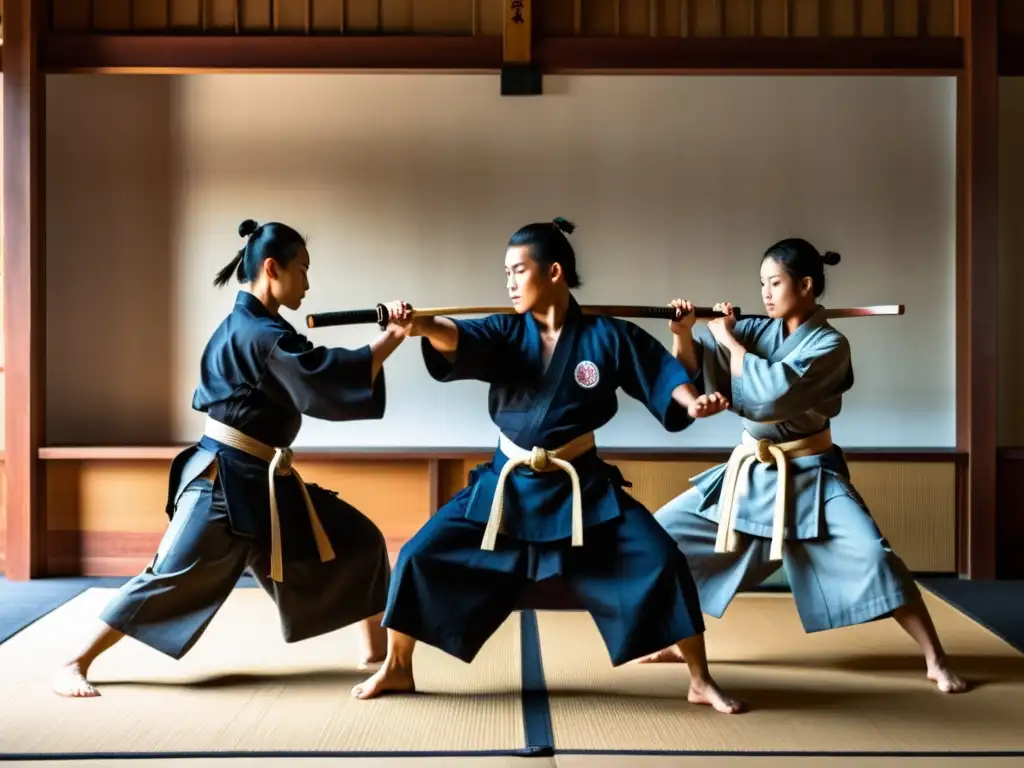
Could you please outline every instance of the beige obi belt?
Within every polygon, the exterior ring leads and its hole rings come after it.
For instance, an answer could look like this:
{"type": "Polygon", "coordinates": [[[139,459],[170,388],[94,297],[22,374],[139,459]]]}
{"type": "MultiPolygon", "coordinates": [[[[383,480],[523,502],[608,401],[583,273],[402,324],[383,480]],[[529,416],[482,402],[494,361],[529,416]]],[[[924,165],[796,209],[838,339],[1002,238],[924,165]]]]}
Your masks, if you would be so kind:
{"type": "Polygon", "coordinates": [[[591,450],[595,447],[594,432],[589,432],[552,451],[536,447],[531,450],[524,449],[507,438],[502,432],[499,436],[499,450],[508,458],[499,475],[488,520],[480,549],[493,551],[502,524],[504,487],[509,474],[518,466],[527,466],[535,472],[565,471],[569,476],[572,484],[572,547],[583,546],[583,522],[582,495],[579,476],[570,462],[591,450]]]}
{"type": "Polygon", "coordinates": [[[320,521],[302,478],[292,465],[293,453],[292,448],[274,448],[250,437],[236,429],[207,416],[204,434],[211,439],[265,461],[269,464],[268,474],[271,527],[271,578],[277,582],[283,582],[283,563],[279,512],[275,486],[275,476],[295,476],[303,495],[321,561],[327,562],[335,558],[333,547],[320,521]]]}
{"type": "Polygon", "coordinates": [[[776,443],[764,439],[758,440],[744,430],[741,444],[733,450],[728,461],[718,504],[720,517],[715,548],[716,554],[737,551],[738,537],[735,529],[737,505],[737,498],[745,494],[751,465],[756,461],[777,466],[776,494],[769,559],[774,561],[781,560],[784,535],[789,499],[788,459],[825,453],[833,447],[830,429],[826,429],[818,433],[798,440],[776,443]]]}

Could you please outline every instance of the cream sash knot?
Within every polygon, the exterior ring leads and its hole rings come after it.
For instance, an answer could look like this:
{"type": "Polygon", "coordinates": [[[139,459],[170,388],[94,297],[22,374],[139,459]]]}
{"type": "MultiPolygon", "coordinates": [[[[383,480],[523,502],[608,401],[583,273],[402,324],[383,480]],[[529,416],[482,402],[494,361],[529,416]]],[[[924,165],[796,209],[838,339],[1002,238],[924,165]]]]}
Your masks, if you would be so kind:
{"type": "Polygon", "coordinates": [[[830,428],[802,439],[776,444],[764,439],[758,440],[744,430],[741,444],[734,449],[728,461],[718,504],[720,518],[715,546],[715,553],[735,552],[739,544],[735,528],[738,496],[746,494],[749,473],[755,460],[764,464],[773,464],[777,466],[776,492],[769,560],[775,561],[781,560],[789,497],[788,459],[824,453],[832,447],[830,428]]]}
{"type": "Polygon", "coordinates": [[[283,582],[283,561],[281,541],[280,519],[275,486],[275,476],[294,476],[302,492],[317,546],[321,562],[326,562],[335,559],[335,552],[317,514],[305,484],[298,472],[292,465],[293,451],[289,448],[274,448],[250,437],[236,429],[207,416],[204,433],[212,439],[267,462],[269,466],[268,472],[271,527],[271,578],[277,582],[283,582]]]}
{"type": "Polygon", "coordinates": [[[499,449],[508,459],[500,472],[481,546],[483,550],[493,551],[502,524],[504,487],[509,474],[518,466],[528,466],[535,472],[562,470],[569,475],[572,485],[572,547],[583,546],[583,519],[581,486],[578,474],[570,462],[595,447],[594,432],[589,432],[552,451],[537,447],[527,450],[515,444],[502,433],[499,434],[499,449]]]}

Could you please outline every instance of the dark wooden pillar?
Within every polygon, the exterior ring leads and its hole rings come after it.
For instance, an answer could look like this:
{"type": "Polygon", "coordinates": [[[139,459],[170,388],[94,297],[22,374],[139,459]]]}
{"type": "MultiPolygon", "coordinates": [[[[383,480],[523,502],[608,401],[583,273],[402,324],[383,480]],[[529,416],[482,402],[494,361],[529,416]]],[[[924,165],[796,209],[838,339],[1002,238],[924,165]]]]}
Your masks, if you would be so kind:
{"type": "Polygon", "coordinates": [[[957,321],[956,340],[957,392],[957,446],[970,454],[963,487],[965,513],[961,525],[959,571],[971,579],[994,579],[996,562],[996,494],[998,287],[998,0],[959,0],[957,21],[965,46],[964,71],[958,76],[957,143],[958,206],[957,225],[957,321]]]}
{"type": "Polygon", "coordinates": [[[45,388],[44,212],[45,98],[44,77],[38,66],[38,42],[47,7],[41,0],[10,0],[4,3],[3,33],[3,116],[4,314],[5,373],[5,459],[7,503],[6,577],[16,581],[42,576],[45,562],[45,521],[42,480],[38,452],[43,436],[43,396],[45,388]]]}

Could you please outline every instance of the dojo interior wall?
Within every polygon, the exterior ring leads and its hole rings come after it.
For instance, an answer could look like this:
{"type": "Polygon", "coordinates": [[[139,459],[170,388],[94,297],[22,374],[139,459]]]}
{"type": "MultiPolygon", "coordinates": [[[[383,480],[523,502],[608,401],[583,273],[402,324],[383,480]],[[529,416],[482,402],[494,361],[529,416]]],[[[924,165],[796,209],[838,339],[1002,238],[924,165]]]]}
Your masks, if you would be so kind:
{"type": "MultiPolygon", "coordinates": [[[[502,99],[493,78],[470,75],[225,75],[178,77],[65,76],[48,78],[47,261],[47,444],[185,443],[200,434],[203,417],[189,408],[202,346],[232,303],[237,284],[218,291],[210,280],[242,244],[235,230],[244,217],[285,220],[311,235],[312,290],[300,313],[285,313],[300,328],[306,312],[360,306],[400,296],[421,305],[508,304],[503,272],[504,244],[518,225],[563,214],[580,226],[574,237],[584,284],[577,297],[589,303],[665,303],[678,294],[707,305],[723,299],[759,312],[758,255],[777,238],[796,234],[845,256],[828,274],[827,305],[906,303],[905,318],[840,322],[853,343],[857,382],[834,429],[837,441],[848,447],[947,447],[955,445],[953,317],[955,242],[955,86],[952,78],[787,78],[549,77],[543,99],[502,99]]],[[[428,378],[416,343],[403,346],[388,363],[389,404],[383,421],[334,424],[307,419],[296,446],[491,447],[495,441],[483,383],[438,384],[428,378]]],[[[674,435],[665,432],[641,405],[622,395],[619,417],[598,435],[605,447],[728,448],[736,443],[740,422],[730,414],[674,435]]],[[[309,331],[316,342],[359,346],[377,334],[367,327],[309,331]]],[[[644,325],[669,344],[663,321],[644,325]]]]}
{"type": "MultiPolygon", "coordinates": [[[[232,230],[246,216],[292,219],[313,235],[315,289],[305,310],[352,306],[403,294],[420,303],[502,302],[501,244],[516,225],[559,213],[576,219],[586,301],[659,301],[669,275],[713,301],[719,292],[757,309],[756,251],[781,234],[780,219],[847,259],[830,274],[829,304],[904,301],[912,312],[898,322],[899,334],[865,326],[841,326],[854,342],[860,401],[852,397],[841,422],[851,423],[853,445],[867,449],[901,440],[870,441],[871,432],[892,435],[892,365],[867,350],[907,354],[896,385],[930,362],[914,356],[924,348],[935,362],[940,341],[949,355],[943,369],[930,377],[937,425],[927,441],[904,435],[902,445],[937,448],[953,444],[953,86],[926,78],[878,78],[860,83],[874,98],[855,127],[861,153],[842,155],[830,169],[833,186],[824,195],[792,183],[820,143],[834,148],[848,129],[835,115],[851,96],[836,90],[847,78],[755,78],[763,132],[780,134],[779,115],[824,117],[834,130],[794,142],[793,154],[765,158],[755,142],[727,142],[730,125],[702,176],[670,163],[709,138],[694,131],[702,104],[691,89],[686,98],[665,99],[672,77],[626,84],[625,78],[554,79],[542,107],[559,131],[572,132],[560,147],[547,129],[510,132],[492,78],[478,97],[488,100],[486,111],[428,95],[446,87],[434,76],[390,76],[406,100],[422,100],[422,120],[407,132],[407,156],[372,164],[369,154],[353,151],[345,164],[326,160],[330,147],[359,132],[369,141],[383,132],[373,110],[330,95],[330,77],[48,77],[47,302],[48,304],[47,443],[67,447],[44,450],[48,493],[49,567],[55,572],[130,573],[150,557],[162,527],[168,445],[192,439],[197,424],[186,407],[203,341],[230,304],[231,290],[215,291],[208,282],[240,242],[232,230]],[[895,152],[878,138],[878,93],[933,91],[939,120],[914,122],[917,153],[895,152]],[[571,111],[586,89],[609,115],[643,109],[658,92],[683,127],[669,142],[664,135],[671,120],[648,122],[643,142],[623,128],[588,134],[588,120],[571,111]],[[884,233],[865,223],[923,154],[947,145],[949,155],[923,169],[935,185],[920,184],[930,211],[913,210],[904,205],[887,213],[894,222],[884,233]],[[752,174],[758,188],[739,201],[705,181],[740,169],[752,174]],[[531,147],[543,147],[543,171],[512,179],[516,194],[502,196],[498,206],[486,198],[508,184],[531,147]],[[461,206],[432,202],[454,195],[448,166],[476,176],[461,206]],[[591,177],[564,173],[582,155],[602,159],[591,177]],[[501,145],[500,158],[481,168],[471,163],[483,145],[501,145]],[[873,191],[849,182],[871,162],[877,165],[873,191]],[[819,104],[805,98],[795,106],[783,92],[819,91],[819,104]],[[653,174],[661,203],[651,204],[655,194],[643,187],[653,174]],[[417,197],[409,179],[432,180],[417,197]],[[655,274],[646,283],[634,281],[644,268],[655,274]],[[917,250],[921,240],[949,245],[917,250]],[[900,256],[880,254],[880,239],[900,256]],[[927,219],[947,206],[948,220],[927,219]]],[[[918,571],[954,570],[955,482],[952,460],[869,456],[851,462],[884,531],[918,571]]],[[[350,455],[303,464],[305,477],[340,489],[384,528],[395,549],[464,480],[467,469],[483,455],[427,452],[418,458],[354,459],[350,455]]],[[[299,439],[307,446],[401,445],[401,431],[412,413],[421,438],[442,447],[450,426],[431,414],[444,391],[405,375],[421,366],[413,344],[403,348],[391,365],[390,423],[375,433],[318,424],[299,439]]],[[[622,461],[636,494],[655,507],[688,485],[686,478],[718,458],[622,461]]],[[[682,447],[728,446],[731,427],[710,434],[697,431],[660,443],[682,447]]],[[[626,412],[630,429],[610,436],[621,446],[656,444],[657,430],[632,430],[646,415],[626,412]]],[[[450,396],[473,419],[467,432],[485,440],[481,394],[450,396]]],[[[706,98],[730,101],[728,79],[694,79],[706,98]]],[[[367,329],[324,332],[329,343],[360,342],[373,332],[367,329]]],[[[890,118],[886,127],[897,136],[908,124],[890,118]]],[[[741,119],[734,91],[730,103],[720,108],[741,119]]],[[[1014,239],[1004,223],[1003,258],[1014,239]]],[[[1003,88],[1003,118],[1014,115],[1003,88]]],[[[648,327],[667,341],[660,323],[648,327]]]]}

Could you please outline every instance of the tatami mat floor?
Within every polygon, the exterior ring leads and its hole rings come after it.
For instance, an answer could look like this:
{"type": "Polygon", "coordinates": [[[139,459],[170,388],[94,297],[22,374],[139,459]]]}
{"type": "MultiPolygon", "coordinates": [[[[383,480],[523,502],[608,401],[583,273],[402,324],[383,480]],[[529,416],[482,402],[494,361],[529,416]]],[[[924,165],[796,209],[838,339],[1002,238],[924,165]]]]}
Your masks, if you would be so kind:
{"type": "MultiPolygon", "coordinates": [[[[472,676],[457,661],[451,670],[427,648],[422,666],[428,690],[433,685],[434,714],[427,714],[421,703],[374,702],[356,719],[342,701],[311,703],[340,681],[333,672],[330,685],[317,683],[316,676],[293,676],[295,665],[308,666],[315,643],[295,646],[270,649],[276,625],[255,606],[270,602],[256,590],[239,590],[246,595],[224,614],[225,619],[203,644],[219,659],[195,654],[194,668],[181,662],[152,666],[144,647],[124,648],[119,661],[111,656],[110,669],[98,673],[116,684],[104,707],[94,703],[53,701],[37,691],[38,670],[25,668],[25,653],[56,653],[69,624],[78,624],[77,612],[91,612],[107,593],[79,581],[67,586],[68,599],[62,609],[52,610],[59,601],[57,585],[35,585],[41,611],[49,613],[28,630],[10,627],[12,611],[0,611],[0,657],[0,667],[5,681],[0,722],[0,760],[5,765],[59,765],[65,768],[130,765],[151,767],[215,765],[224,767],[292,765],[314,767],[341,765],[380,768],[451,766],[455,768],[500,768],[524,765],[522,756],[458,755],[457,751],[509,751],[524,746],[523,718],[518,712],[525,709],[520,688],[526,679],[518,657],[524,636],[517,621],[510,624],[493,645],[483,665],[474,664],[472,676]],[[311,756],[235,757],[228,754],[179,758],[162,756],[196,734],[171,727],[169,718],[139,730],[139,702],[150,699],[156,713],[177,698],[183,708],[212,707],[214,712],[242,694],[242,720],[255,718],[232,751],[250,748],[257,720],[279,733],[264,736],[266,751],[277,751],[280,736],[290,750],[317,749],[339,752],[361,751],[359,757],[311,756]],[[238,689],[239,682],[197,689],[184,678],[231,677],[223,668],[225,656],[214,651],[246,621],[264,625],[263,653],[254,650],[230,662],[281,667],[278,671],[258,670],[257,679],[240,684],[255,688],[249,695],[238,689]],[[150,749],[113,739],[104,723],[122,722],[146,742],[157,739],[150,749]],[[75,751],[60,748],[69,736],[89,760],[63,753],[60,760],[47,760],[45,753],[75,751]],[[457,754],[412,757],[374,756],[373,751],[429,751],[457,754]],[[313,737],[311,742],[289,736],[292,727],[313,737]],[[161,677],[155,690],[155,679],[135,686],[128,678],[161,677]],[[127,697],[136,702],[126,710],[111,699],[127,697]],[[258,679],[268,673],[285,673],[285,679],[258,679]],[[324,721],[320,726],[310,725],[310,712],[324,721]],[[98,739],[109,743],[91,749],[88,742],[98,739]],[[35,752],[24,760],[11,759],[18,753],[35,752]],[[82,719],[73,710],[83,704],[82,719]],[[176,729],[180,736],[164,744],[176,729]],[[105,712],[112,705],[121,713],[105,712]],[[483,708],[478,693],[488,700],[483,708]]],[[[535,622],[544,663],[547,716],[553,725],[554,756],[528,756],[526,766],[569,768],[628,766],[647,768],[704,766],[762,766],[768,768],[814,765],[874,767],[894,764],[920,766],[1024,766],[1024,707],[1019,690],[1024,684],[1024,656],[1010,646],[1019,645],[1020,597],[1024,597],[1024,584],[1016,591],[1005,583],[984,594],[984,585],[972,584],[981,595],[972,606],[965,582],[950,582],[962,613],[933,598],[940,628],[975,678],[981,677],[982,690],[963,697],[945,697],[928,690],[908,661],[893,662],[894,655],[914,655],[881,647],[898,641],[885,635],[884,623],[808,638],[796,627],[780,628],[793,634],[793,647],[785,652],[778,642],[760,650],[738,636],[732,645],[726,636],[715,638],[713,662],[724,670],[718,677],[772,675],[772,668],[787,667],[790,675],[808,677],[808,691],[818,684],[836,692],[836,703],[823,712],[797,707],[791,714],[794,721],[826,718],[816,729],[851,727],[886,747],[880,749],[852,732],[838,735],[851,743],[831,747],[854,752],[904,752],[883,757],[789,753],[816,749],[828,752],[827,739],[819,745],[798,738],[794,744],[775,743],[785,722],[771,723],[786,712],[754,712],[763,724],[746,715],[736,719],[682,711],[665,723],[659,712],[680,693],[669,679],[686,675],[680,667],[656,673],[634,669],[624,674],[609,674],[584,615],[540,612],[535,622]],[[832,659],[823,673],[815,672],[815,665],[825,660],[821,638],[841,635],[861,632],[864,650],[855,643],[837,655],[863,660],[871,655],[867,646],[875,646],[889,661],[858,672],[832,659]],[[578,652],[595,658],[586,674],[576,670],[571,658],[560,658],[558,649],[566,645],[567,632],[578,652]],[[710,749],[712,754],[566,754],[562,751],[678,750],[710,749]],[[905,701],[890,713],[874,711],[886,698],[881,688],[878,696],[867,689],[890,686],[905,701]],[[999,621],[1000,603],[992,594],[1005,598],[1009,620],[999,621]],[[1014,756],[969,754],[972,750],[1012,752],[1014,756]],[[953,750],[961,754],[920,756],[919,752],[953,750]],[[720,754],[724,751],[751,751],[763,754],[720,754]],[[752,652],[765,663],[739,657],[752,652]]],[[[730,626],[749,625],[745,637],[762,637],[766,626],[784,624],[792,601],[782,597],[741,601],[728,618],[730,626]]],[[[336,665],[337,638],[322,648],[325,657],[313,666],[336,665]]],[[[210,737],[200,752],[216,750],[221,729],[205,727],[210,737]]],[[[19,602],[17,619],[24,622],[32,607],[19,602]]],[[[9,586],[0,581],[0,605],[13,605],[4,599],[9,586]]],[[[238,727],[239,717],[230,717],[231,727],[238,727]]],[[[761,684],[762,693],[773,687],[761,684]]]]}

